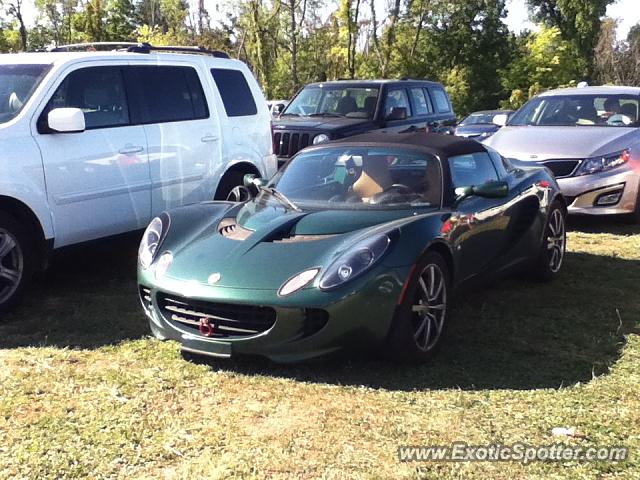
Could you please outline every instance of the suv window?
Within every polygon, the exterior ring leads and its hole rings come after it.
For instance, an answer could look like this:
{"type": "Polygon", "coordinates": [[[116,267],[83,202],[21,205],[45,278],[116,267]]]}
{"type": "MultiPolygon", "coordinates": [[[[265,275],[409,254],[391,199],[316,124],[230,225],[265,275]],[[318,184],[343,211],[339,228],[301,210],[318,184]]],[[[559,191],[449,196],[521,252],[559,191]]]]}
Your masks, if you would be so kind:
{"type": "Polygon", "coordinates": [[[165,66],[133,66],[125,67],[128,89],[131,101],[137,107],[132,116],[133,123],[140,124],[160,123],[208,118],[209,114],[203,90],[196,70],[191,67],[165,66]]]}
{"type": "Polygon", "coordinates": [[[81,109],[84,113],[86,130],[92,129],[122,126],[129,124],[129,114],[123,80],[120,67],[106,67],[89,67],[73,71],[63,81],[52,96],[43,113],[41,118],[46,118],[47,113],[56,108],[72,107],[81,109]]]}
{"type": "Polygon", "coordinates": [[[254,115],[257,113],[257,108],[250,88],[242,72],[238,70],[228,69],[211,69],[211,72],[222,99],[227,116],[232,117],[254,115]]]}
{"type": "Polygon", "coordinates": [[[411,116],[411,111],[406,91],[403,89],[396,89],[388,92],[385,101],[385,107],[384,111],[385,117],[391,113],[391,109],[400,107],[406,109],[406,116],[409,117],[411,116]]]}
{"type": "Polygon", "coordinates": [[[426,96],[425,91],[421,88],[411,88],[410,92],[415,110],[415,115],[426,115],[432,112],[431,106],[426,96]]]}
{"type": "Polygon", "coordinates": [[[454,188],[476,185],[481,185],[485,183],[498,180],[498,175],[491,159],[487,153],[483,152],[477,152],[475,153],[449,157],[449,164],[454,188]]]}
{"type": "Polygon", "coordinates": [[[438,113],[446,113],[450,112],[450,108],[448,99],[446,94],[441,88],[435,88],[431,90],[438,113]]]}

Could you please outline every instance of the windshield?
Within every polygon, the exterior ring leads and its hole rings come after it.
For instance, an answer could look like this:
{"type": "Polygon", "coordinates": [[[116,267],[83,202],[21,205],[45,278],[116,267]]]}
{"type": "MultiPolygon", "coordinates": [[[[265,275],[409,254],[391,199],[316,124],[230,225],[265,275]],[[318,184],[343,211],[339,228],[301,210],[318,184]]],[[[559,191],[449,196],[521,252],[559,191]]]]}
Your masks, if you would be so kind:
{"type": "Polygon", "coordinates": [[[514,126],[522,125],[543,126],[595,126],[618,127],[638,127],[639,96],[621,94],[613,95],[564,95],[542,96],[529,101],[519,110],[515,113],[508,124],[514,126]]]}
{"type": "Polygon", "coordinates": [[[311,116],[342,116],[354,118],[372,118],[377,104],[379,89],[374,88],[336,86],[318,86],[305,87],[286,108],[282,115],[311,116]]]}
{"type": "Polygon", "coordinates": [[[24,105],[29,99],[40,82],[49,69],[49,65],[4,64],[0,66],[0,123],[6,123],[18,115],[24,105]]]}
{"type": "Polygon", "coordinates": [[[494,116],[498,113],[492,112],[486,112],[482,113],[473,113],[468,116],[461,121],[459,125],[461,126],[465,126],[477,124],[492,124],[494,116]]]}
{"type": "Polygon", "coordinates": [[[414,150],[380,147],[347,147],[343,146],[314,150],[300,154],[275,176],[270,185],[283,194],[301,208],[340,209],[399,209],[417,207],[440,207],[442,186],[440,161],[434,156],[414,150]]]}

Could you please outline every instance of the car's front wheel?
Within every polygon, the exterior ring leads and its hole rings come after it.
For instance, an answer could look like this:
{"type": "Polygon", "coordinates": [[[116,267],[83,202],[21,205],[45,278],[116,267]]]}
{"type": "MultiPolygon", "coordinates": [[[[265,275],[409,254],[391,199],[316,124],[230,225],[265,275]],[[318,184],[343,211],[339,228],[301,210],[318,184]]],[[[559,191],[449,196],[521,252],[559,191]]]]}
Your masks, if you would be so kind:
{"type": "Polygon", "coordinates": [[[443,257],[438,252],[428,252],[417,266],[410,279],[402,303],[398,308],[389,335],[389,343],[390,351],[394,359],[402,361],[420,362],[430,359],[439,347],[448,318],[451,280],[449,269],[443,257]]]}
{"type": "Polygon", "coordinates": [[[6,311],[17,302],[30,278],[33,271],[33,259],[31,254],[33,250],[30,246],[29,237],[20,224],[12,216],[0,211],[0,311],[6,311]]]}
{"type": "Polygon", "coordinates": [[[534,274],[539,280],[548,281],[556,277],[559,273],[563,264],[566,251],[566,212],[562,204],[556,200],[551,205],[547,219],[542,245],[534,267],[534,274]]]}

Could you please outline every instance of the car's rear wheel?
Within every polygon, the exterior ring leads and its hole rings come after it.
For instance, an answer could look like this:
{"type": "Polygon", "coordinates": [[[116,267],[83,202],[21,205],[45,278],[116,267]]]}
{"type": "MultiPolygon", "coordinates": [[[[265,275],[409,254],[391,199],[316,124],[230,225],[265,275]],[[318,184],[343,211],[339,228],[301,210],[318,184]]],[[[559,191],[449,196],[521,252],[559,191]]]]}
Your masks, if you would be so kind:
{"type": "Polygon", "coordinates": [[[566,213],[563,205],[558,201],[554,201],[550,208],[541,249],[537,259],[534,271],[535,278],[545,281],[551,280],[559,274],[564,261],[566,250],[566,213]]]}
{"type": "Polygon", "coordinates": [[[409,282],[402,304],[398,308],[389,335],[389,347],[393,358],[402,361],[419,362],[429,360],[439,348],[448,317],[450,290],[450,273],[447,264],[442,256],[436,252],[428,252],[417,266],[409,282]]]}
{"type": "Polygon", "coordinates": [[[14,218],[4,212],[0,212],[0,311],[6,311],[17,303],[32,275],[34,266],[31,243],[28,234],[14,218]]]}
{"type": "Polygon", "coordinates": [[[242,171],[231,171],[226,173],[221,180],[215,195],[215,200],[228,200],[233,191],[234,194],[231,199],[235,201],[239,201],[236,197],[237,194],[234,191],[237,187],[243,187],[244,176],[246,172],[242,171]]]}

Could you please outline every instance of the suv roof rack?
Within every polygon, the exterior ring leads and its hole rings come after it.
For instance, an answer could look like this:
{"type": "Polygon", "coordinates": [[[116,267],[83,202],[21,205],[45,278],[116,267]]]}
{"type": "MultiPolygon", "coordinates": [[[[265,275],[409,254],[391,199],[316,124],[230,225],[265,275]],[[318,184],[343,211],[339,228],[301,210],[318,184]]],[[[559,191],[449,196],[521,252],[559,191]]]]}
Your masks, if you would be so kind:
{"type": "Polygon", "coordinates": [[[155,46],[145,42],[138,43],[134,42],[91,42],[87,43],[82,43],[63,45],[51,48],[47,51],[52,52],[89,51],[93,50],[98,51],[124,51],[138,53],[148,54],[154,51],[163,52],[187,53],[209,55],[219,58],[231,58],[226,52],[215,50],[209,50],[200,46],[155,46]]]}

